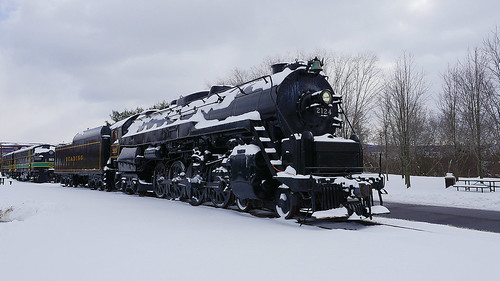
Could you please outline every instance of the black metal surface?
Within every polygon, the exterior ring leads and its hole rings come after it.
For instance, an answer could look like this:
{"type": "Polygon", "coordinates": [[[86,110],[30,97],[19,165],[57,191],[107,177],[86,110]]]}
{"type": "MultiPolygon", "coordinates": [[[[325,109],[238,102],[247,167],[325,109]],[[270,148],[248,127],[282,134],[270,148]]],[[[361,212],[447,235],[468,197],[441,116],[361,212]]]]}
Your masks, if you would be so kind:
{"type": "Polygon", "coordinates": [[[255,155],[246,155],[244,150],[242,153],[237,155],[231,156],[230,160],[231,166],[231,173],[230,184],[232,188],[233,193],[239,198],[246,199],[258,199],[257,195],[254,190],[252,183],[252,177],[254,177],[256,172],[255,155]]]}
{"type": "Polygon", "coordinates": [[[141,162],[140,161],[138,157],[141,153],[139,147],[133,147],[129,148],[123,148],[117,160],[118,166],[119,171],[124,172],[136,172],[138,169],[137,165],[141,162]]]}
{"type": "Polygon", "coordinates": [[[315,135],[322,135],[326,133],[330,133],[334,131],[332,124],[335,122],[333,117],[338,117],[338,108],[336,104],[331,104],[332,114],[324,117],[316,115],[312,107],[304,112],[298,112],[298,106],[302,103],[301,100],[305,98],[303,95],[309,95],[321,90],[328,90],[334,93],[332,88],[324,77],[320,75],[313,75],[299,70],[289,75],[280,85],[277,95],[277,105],[281,110],[282,114],[281,127],[287,128],[286,123],[291,127],[285,131],[285,135],[296,133],[301,133],[305,131],[310,131],[315,135]]]}
{"type": "Polygon", "coordinates": [[[108,126],[103,126],[91,129],[90,129],[76,135],[73,140],[73,143],[65,145],[56,146],[55,163],[55,173],[58,174],[77,173],[84,174],[103,173],[103,169],[110,155],[110,145],[111,131],[108,126]]]}
{"type": "Polygon", "coordinates": [[[311,140],[310,134],[303,134],[302,138],[296,140],[293,136],[283,142],[282,147],[284,158],[284,166],[290,165],[296,169],[297,173],[302,174],[309,174],[327,176],[345,175],[355,173],[361,173],[363,170],[363,163],[361,153],[361,147],[360,143],[354,142],[321,142],[311,140]]]}
{"type": "Polygon", "coordinates": [[[346,196],[344,191],[343,193],[342,187],[338,185],[332,184],[325,184],[320,187],[319,192],[314,193],[316,200],[317,205],[315,211],[327,210],[340,207],[340,205],[346,196]]]}
{"type": "Polygon", "coordinates": [[[184,97],[179,98],[177,101],[177,105],[183,106],[193,101],[202,99],[208,96],[209,95],[209,91],[200,91],[202,92],[193,93],[184,97]]]}

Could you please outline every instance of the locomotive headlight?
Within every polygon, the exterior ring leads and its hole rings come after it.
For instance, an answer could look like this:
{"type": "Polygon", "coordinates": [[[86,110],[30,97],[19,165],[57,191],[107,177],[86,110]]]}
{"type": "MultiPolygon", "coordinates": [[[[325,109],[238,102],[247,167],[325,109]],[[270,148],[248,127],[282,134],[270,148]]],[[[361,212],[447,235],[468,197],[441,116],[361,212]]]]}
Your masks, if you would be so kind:
{"type": "Polygon", "coordinates": [[[321,95],[322,99],[325,104],[330,104],[332,101],[332,95],[329,90],[325,90],[323,91],[322,91],[321,95]]]}

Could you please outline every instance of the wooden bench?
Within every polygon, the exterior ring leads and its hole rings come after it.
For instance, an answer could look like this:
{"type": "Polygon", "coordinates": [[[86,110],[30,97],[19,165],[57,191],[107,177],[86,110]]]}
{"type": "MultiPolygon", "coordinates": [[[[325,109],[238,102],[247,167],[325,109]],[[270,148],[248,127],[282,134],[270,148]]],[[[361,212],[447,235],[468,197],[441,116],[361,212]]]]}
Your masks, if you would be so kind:
{"type": "Polygon", "coordinates": [[[464,190],[469,191],[472,189],[475,189],[477,192],[480,188],[482,193],[485,188],[488,189],[489,189],[490,192],[495,191],[495,189],[490,187],[490,186],[485,185],[481,184],[477,184],[467,185],[466,184],[460,185],[457,184],[453,186],[457,188],[457,192],[460,188],[464,188],[464,190]]]}
{"type": "Polygon", "coordinates": [[[479,191],[480,188],[483,193],[485,188],[491,192],[495,192],[496,188],[500,188],[500,179],[496,179],[474,178],[463,178],[461,179],[457,179],[456,183],[453,186],[457,188],[457,192],[460,188],[464,188],[464,190],[469,191],[472,189],[475,189],[475,191],[479,191]]]}

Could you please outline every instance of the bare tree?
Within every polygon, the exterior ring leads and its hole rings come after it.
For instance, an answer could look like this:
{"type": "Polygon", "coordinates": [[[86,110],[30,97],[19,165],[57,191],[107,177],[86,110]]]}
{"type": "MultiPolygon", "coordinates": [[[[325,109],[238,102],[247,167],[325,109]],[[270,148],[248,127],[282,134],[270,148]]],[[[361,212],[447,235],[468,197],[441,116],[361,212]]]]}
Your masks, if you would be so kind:
{"type": "Polygon", "coordinates": [[[467,126],[468,134],[464,134],[465,141],[471,144],[472,151],[477,161],[477,174],[481,177],[484,175],[483,164],[485,146],[487,143],[487,125],[488,119],[487,110],[489,102],[493,92],[493,88],[487,72],[487,60],[484,54],[476,47],[473,51],[469,51],[465,61],[458,63],[457,85],[459,93],[460,111],[461,120],[467,126]]]}
{"type": "Polygon", "coordinates": [[[426,119],[426,111],[423,104],[428,88],[424,78],[423,72],[416,71],[412,56],[404,52],[397,61],[392,73],[388,78],[384,87],[384,102],[388,111],[388,116],[390,121],[391,133],[395,142],[399,149],[399,156],[401,163],[401,172],[407,187],[411,187],[410,177],[412,166],[412,148],[417,145],[426,119]]]}
{"type": "Polygon", "coordinates": [[[377,115],[380,126],[379,133],[379,144],[383,146],[384,162],[385,168],[386,180],[389,180],[389,154],[390,152],[389,147],[392,143],[391,142],[392,137],[391,136],[391,121],[390,110],[391,106],[389,102],[390,100],[388,92],[384,90],[383,95],[380,99],[379,98],[377,115]]]}
{"type": "Polygon", "coordinates": [[[379,95],[382,83],[380,70],[377,66],[377,57],[373,55],[361,54],[356,56],[330,56],[328,59],[329,63],[328,68],[324,70],[330,78],[330,82],[335,92],[343,96],[343,108],[345,116],[350,122],[353,128],[346,125],[343,129],[342,133],[344,137],[349,137],[349,135],[355,133],[359,135],[362,140],[366,140],[368,136],[372,115],[372,111],[376,105],[376,96],[379,95]]]}
{"type": "MultiPolygon", "coordinates": [[[[237,67],[231,70],[230,74],[225,78],[219,78],[215,84],[220,85],[239,85],[248,81],[264,76],[271,74],[271,65],[282,62],[290,62],[292,59],[286,56],[269,56],[264,59],[260,64],[252,67],[247,70],[243,69],[237,67]]],[[[213,86],[211,85],[207,85],[208,87],[213,86]]]]}
{"type": "MultiPolygon", "coordinates": [[[[219,78],[216,82],[215,84],[220,85],[239,85],[247,81],[254,79],[254,78],[251,72],[249,71],[244,70],[240,68],[236,67],[237,68],[232,69],[229,75],[225,78],[219,78]]],[[[207,85],[209,87],[213,85],[207,85]]]]}
{"type": "Polygon", "coordinates": [[[492,119],[492,126],[495,126],[493,131],[497,145],[497,153],[500,153],[500,131],[500,31],[497,26],[490,36],[484,41],[483,48],[488,62],[487,66],[490,73],[492,77],[492,82],[494,86],[494,90],[489,98],[489,103],[486,104],[486,108],[492,119]]]}
{"type": "Polygon", "coordinates": [[[475,48],[469,51],[466,57],[460,60],[443,75],[443,92],[441,96],[441,130],[445,143],[453,147],[450,159],[452,163],[451,168],[455,174],[470,175],[471,171],[470,167],[474,167],[471,172],[479,176],[495,173],[491,170],[498,161],[500,149],[500,122],[500,99],[499,95],[500,85],[500,41],[498,28],[483,42],[483,48],[475,48]]]}
{"type": "Polygon", "coordinates": [[[489,37],[485,39],[484,44],[484,50],[488,60],[487,66],[489,70],[493,75],[496,79],[497,83],[500,84],[500,31],[497,26],[489,37]]]}
{"type": "Polygon", "coordinates": [[[447,71],[443,76],[443,87],[441,96],[439,101],[441,121],[440,129],[445,145],[450,145],[452,148],[452,153],[449,165],[448,166],[448,172],[452,172],[457,176],[461,170],[459,166],[463,161],[462,153],[464,144],[460,141],[464,138],[459,137],[464,134],[463,126],[459,118],[459,110],[461,105],[459,102],[460,94],[459,85],[458,84],[460,72],[457,67],[449,67],[447,71]]]}

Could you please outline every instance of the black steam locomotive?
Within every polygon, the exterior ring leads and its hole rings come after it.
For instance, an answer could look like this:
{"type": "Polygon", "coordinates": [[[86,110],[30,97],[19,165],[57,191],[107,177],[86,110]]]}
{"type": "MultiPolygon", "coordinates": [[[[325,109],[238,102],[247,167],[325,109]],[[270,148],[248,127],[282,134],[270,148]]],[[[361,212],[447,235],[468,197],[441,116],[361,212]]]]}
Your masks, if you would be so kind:
{"type": "Polygon", "coordinates": [[[76,136],[72,144],[56,148],[56,172],[67,185],[87,184],[91,187],[110,190],[119,189],[129,193],[143,193],[151,191],[158,197],[187,200],[194,206],[210,200],[216,207],[226,207],[234,203],[242,211],[252,208],[274,209],[281,217],[290,218],[301,212],[313,212],[345,207],[349,214],[355,213],[364,216],[371,216],[372,195],[374,190],[380,192],[384,185],[383,178],[376,174],[363,174],[363,161],[361,144],[355,134],[349,139],[337,137],[336,132],[343,124],[339,117],[341,100],[321,73],[322,64],[317,58],[308,62],[297,61],[293,63],[272,65],[273,74],[236,86],[214,86],[208,91],[199,92],[174,100],[167,109],[147,111],[112,125],[88,130],[76,136]]]}

